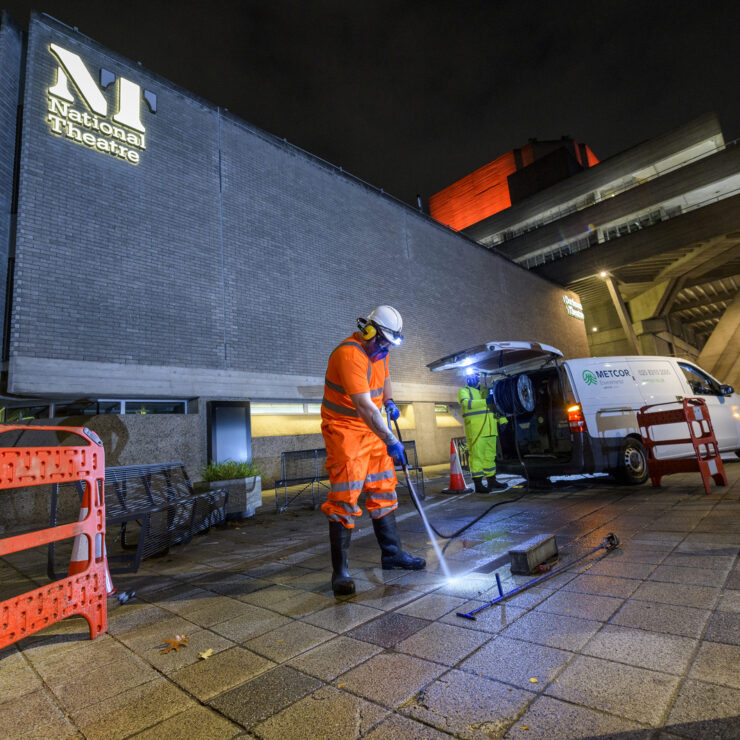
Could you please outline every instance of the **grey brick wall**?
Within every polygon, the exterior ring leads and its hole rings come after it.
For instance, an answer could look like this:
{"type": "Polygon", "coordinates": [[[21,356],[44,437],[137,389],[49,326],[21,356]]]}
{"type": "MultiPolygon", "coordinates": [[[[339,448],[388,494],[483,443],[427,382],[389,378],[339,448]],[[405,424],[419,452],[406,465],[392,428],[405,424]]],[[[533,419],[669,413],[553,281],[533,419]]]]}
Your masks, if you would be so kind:
{"type": "MultiPolygon", "coordinates": [[[[49,393],[71,393],[67,374],[48,372],[48,361],[87,363],[102,377],[106,368],[127,365],[145,392],[151,368],[172,368],[166,395],[191,393],[194,368],[205,378],[244,371],[270,377],[295,376],[322,378],[330,350],[354,328],[354,320],[379,303],[392,303],[404,315],[406,342],[392,357],[393,380],[413,384],[451,384],[457,380],[429,373],[425,364],[453,351],[488,340],[533,339],[560,346],[570,355],[588,354],[583,323],[566,315],[560,288],[517,267],[390,198],[211,105],[47,18],[34,17],[30,23],[25,99],[15,293],[9,388],[24,393],[45,381],[49,393]],[[46,121],[46,90],[55,80],[56,63],[47,48],[52,41],[81,56],[94,76],[101,66],[158,94],[157,115],[143,108],[149,146],[136,167],[51,134],[46,121]]],[[[123,393],[111,379],[107,393],[123,393]]]]}
{"type": "MultiPolygon", "coordinates": [[[[16,142],[16,126],[22,64],[22,35],[20,30],[4,12],[0,21],[0,307],[5,307],[8,261],[10,250],[12,215],[11,213],[16,142]]],[[[4,322],[0,322],[0,347],[3,346],[3,338],[4,322]]]]}

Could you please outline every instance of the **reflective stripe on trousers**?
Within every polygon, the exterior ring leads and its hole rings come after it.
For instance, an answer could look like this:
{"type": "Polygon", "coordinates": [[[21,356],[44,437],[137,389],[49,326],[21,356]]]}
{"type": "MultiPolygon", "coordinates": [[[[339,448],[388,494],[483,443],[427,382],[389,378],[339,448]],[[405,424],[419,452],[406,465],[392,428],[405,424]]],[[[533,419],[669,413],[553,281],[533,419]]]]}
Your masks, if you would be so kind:
{"type": "Polygon", "coordinates": [[[327,500],[322,506],[322,510],[330,520],[339,521],[347,528],[354,528],[354,517],[362,515],[358,502],[361,493],[365,494],[365,507],[372,518],[377,518],[397,508],[396,484],[397,480],[392,460],[387,454],[385,444],[368,429],[364,430],[331,429],[333,425],[325,425],[322,429],[327,449],[327,470],[329,474],[330,484],[327,500]]]}

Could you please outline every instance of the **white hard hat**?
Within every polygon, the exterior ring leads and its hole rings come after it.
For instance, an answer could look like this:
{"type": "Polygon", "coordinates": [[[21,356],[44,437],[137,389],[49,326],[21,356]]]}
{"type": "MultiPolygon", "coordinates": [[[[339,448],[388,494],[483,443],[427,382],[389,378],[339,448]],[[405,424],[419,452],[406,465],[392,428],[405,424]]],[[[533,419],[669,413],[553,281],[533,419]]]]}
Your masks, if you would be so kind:
{"type": "Polygon", "coordinates": [[[380,305],[371,311],[367,316],[365,320],[367,324],[373,323],[381,333],[387,340],[396,345],[400,344],[403,338],[401,331],[402,331],[403,322],[400,314],[394,307],[387,305],[380,305]]]}

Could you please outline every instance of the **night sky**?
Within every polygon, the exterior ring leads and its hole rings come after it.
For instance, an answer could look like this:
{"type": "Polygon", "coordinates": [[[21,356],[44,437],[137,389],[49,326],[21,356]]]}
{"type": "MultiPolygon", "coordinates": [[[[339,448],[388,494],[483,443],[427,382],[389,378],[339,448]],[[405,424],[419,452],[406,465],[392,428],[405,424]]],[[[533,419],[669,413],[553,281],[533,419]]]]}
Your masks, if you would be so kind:
{"type": "Polygon", "coordinates": [[[0,0],[1,4],[22,27],[27,27],[29,8],[49,13],[95,40],[252,123],[338,166],[414,205],[464,175],[532,137],[547,139],[568,135],[587,144],[601,160],[709,111],[717,113],[727,142],[740,136],[739,51],[740,3],[733,1],[595,0],[415,1],[393,0],[210,0],[201,3],[124,0],[114,3],[42,0],[30,3],[0,0]]]}

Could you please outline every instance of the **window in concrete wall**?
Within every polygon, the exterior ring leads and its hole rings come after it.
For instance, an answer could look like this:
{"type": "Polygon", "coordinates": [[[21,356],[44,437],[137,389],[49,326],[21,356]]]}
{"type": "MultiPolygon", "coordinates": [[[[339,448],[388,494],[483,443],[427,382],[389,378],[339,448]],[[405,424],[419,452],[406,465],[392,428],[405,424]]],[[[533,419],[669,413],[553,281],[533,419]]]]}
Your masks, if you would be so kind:
{"type": "Polygon", "coordinates": [[[435,404],[435,412],[436,426],[441,428],[462,427],[461,422],[453,415],[450,404],[435,404]]]}
{"type": "MultiPolygon", "coordinates": [[[[312,402],[253,402],[251,406],[252,438],[265,437],[308,435],[321,433],[320,403],[312,402]]],[[[397,403],[400,413],[398,423],[401,430],[415,428],[415,418],[412,404],[397,403]]]]}
{"type": "Polygon", "coordinates": [[[112,414],[117,415],[122,413],[121,408],[121,401],[108,400],[110,401],[74,402],[53,403],[52,416],[59,417],[83,415],[99,415],[112,414]]]}
{"type": "Polygon", "coordinates": [[[49,419],[49,405],[38,405],[32,406],[27,406],[10,408],[4,407],[0,408],[0,422],[5,423],[13,423],[30,420],[41,419],[49,419]]]}
{"type": "Polygon", "coordinates": [[[126,400],[122,402],[122,414],[182,414],[187,413],[187,401],[182,400],[176,401],[146,400],[126,400]]]}

